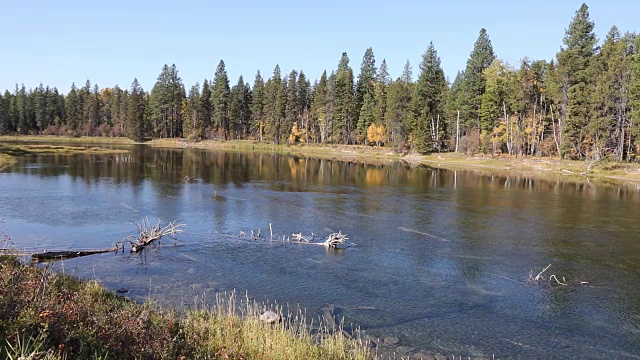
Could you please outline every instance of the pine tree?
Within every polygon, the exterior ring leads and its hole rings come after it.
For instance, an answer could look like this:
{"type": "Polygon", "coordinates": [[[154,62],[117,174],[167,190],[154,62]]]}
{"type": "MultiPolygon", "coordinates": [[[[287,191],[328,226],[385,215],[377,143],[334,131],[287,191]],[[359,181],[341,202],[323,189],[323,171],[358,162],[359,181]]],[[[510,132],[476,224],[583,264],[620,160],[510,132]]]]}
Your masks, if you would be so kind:
{"type": "MultiPolygon", "coordinates": [[[[632,59],[630,81],[629,91],[630,109],[630,121],[631,135],[633,136],[634,140],[633,144],[635,148],[633,152],[636,154],[640,154],[640,36],[636,36],[635,41],[635,52],[632,59]]],[[[631,144],[631,136],[629,142],[629,148],[631,144]]]]}
{"type": "Polygon", "coordinates": [[[244,138],[249,133],[250,117],[250,111],[251,97],[249,84],[245,84],[242,74],[238,79],[238,83],[231,89],[230,117],[232,125],[232,132],[233,138],[240,139],[244,138]]]}
{"type": "Polygon", "coordinates": [[[202,138],[208,137],[206,135],[211,129],[211,123],[213,115],[213,105],[211,102],[212,92],[211,88],[207,79],[205,79],[203,83],[202,90],[200,98],[200,103],[201,117],[197,131],[199,137],[202,138]]]}
{"type": "Polygon", "coordinates": [[[326,70],[324,71],[320,78],[319,82],[314,86],[313,93],[313,100],[311,106],[311,119],[312,125],[309,127],[312,129],[311,133],[313,134],[317,133],[316,137],[319,142],[324,143],[328,142],[330,134],[329,128],[330,130],[331,125],[327,118],[328,94],[328,83],[326,70]]]}
{"type": "Polygon", "coordinates": [[[10,107],[11,95],[7,89],[4,94],[4,96],[0,96],[0,134],[4,134],[8,132],[9,126],[9,111],[10,107]]]}
{"type": "Polygon", "coordinates": [[[278,144],[281,142],[283,129],[282,128],[282,124],[284,120],[284,116],[286,99],[286,83],[283,81],[279,65],[276,65],[272,76],[265,85],[263,99],[263,108],[265,116],[265,122],[264,129],[266,138],[278,144]]]}
{"type": "Polygon", "coordinates": [[[222,59],[219,63],[215,73],[212,88],[212,93],[213,115],[212,121],[213,125],[217,130],[221,138],[227,140],[229,136],[230,126],[229,112],[230,100],[230,91],[229,82],[224,62],[222,59]]]}
{"type": "Polygon", "coordinates": [[[586,149],[582,146],[586,136],[586,130],[591,114],[591,99],[592,83],[591,78],[593,69],[591,66],[597,40],[594,31],[594,23],[589,20],[589,14],[587,5],[583,3],[572,20],[567,30],[563,41],[565,45],[557,55],[559,76],[566,82],[563,86],[565,93],[562,104],[564,123],[562,157],[581,158],[586,155],[586,149]]]}
{"type": "Polygon", "coordinates": [[[473,49],[467,62],[464,74],[464,78],[460,100],[462,107],[462,113],[464,133],[468,132],[475,127],[479,139],[481,128],[481,121],[480,112],[482,101],[482,96],[485,90],[485,81],[484,70],[491,65],[495,58],[492,45],[485,28],[482,28],[476,41],[473,49]]]}
{"type": "Polygon", "coordinates": [[[371,121],[370,120],[360,121],[359,116],[361,112],[361,108],[363,105],[365,96],[368,95],[373,101],[374,93],[374,84],[377,74],[377,70],[375,64],[375,57],[372,48],[368,48],[363,56],[360,72],[356,86],[355,112],[358,116],[356,117],[357,129],[357,137],[363,141],[366,137],[366,128],[368,123],[364,129],[360,125],[371,121]]]}
{"type": "Polygon", "coordinates": [[[411,75],[410,66],[405,65],[405,70],[400,78],[390,84],[387,97],[387,103],[385,117],[385,127],[388,133],[391,145],[397,148],[406,149],[408,138],[409,130],[412,84],[406,81],[411,79],[411,75]]]}
{"type": "Polygon", "coordinates": [[[195,83],[191,88],[186,99],[183,100],[181,112],[182,112],[181,117],[183,121],[183,134],[185,138],[192,139],[201,137],[202,122],[201,96],[199,83],[195,83]]]}
{"type": "Polygon", "coordinates": [[[289,73],[286,90],[286,99],[284,119],[282,127],[282,135],[288,136],[291,131],[294,124],[298,127],[297,121],[301,112],[300,105],[298,98],[298,81],[297,79],[298,75],[297,71],[293,70],[289,73]]]}
{"type": "Polygon", "coordinates": [[[250,114],[251,112],[250,130],[253,137],[261,141],[263,140],[264,114],[263,108],[264,96],[264,81],[259,70],[258,70],[255,76],[252,92],[250,114]]]}
{"type": "Polygon", "coordinates": [[[367,139],[367,132],[370,126],[370,125],[374,123],[375,111],[375,103],[373,97],[369,93],[365,93],[363,102],[359,113],[357,127],[357,132],[358,136],[357,140],[360,142],[365,142],[367,139]]]}
{"type": "Polygon", "coordinates": [[[155,136],[161,137],[176,137],[182,135],[182,126],[181,111],[185,94],[185,90],[181,79],[178,75],[178,71],[174,63],[171,67],[165,64],[150,94],[150,109],[155,136]]]}
{"type": "Polygon", "coordinates": [[[354,114],[355,104],[353,72],[349,64],[349,59],[346,51],[341,57],[336,74],[335,83],[334,109],[333,120],[333,142],[346,144],[350,142],[352,135],[352,131],[355,127],[355,116],[354,114]]]}
{"type": "Polygon", "coordinates": [[[622,38],[617,27],[613,26],[609,32],[600,52],[594,60],[595,74],[595,89],[592,100],[595,105],[595,110],[591,117],[589,131],[593,140],[593,157],[600,158],[611,150],[617,159],[623,160],[626,154],[625,139],[628,135],[628,122],[627,113],[629,98],[627,91],[630,85],[632,56],[626,50],[632,46],[632,40],[627,37],[622,38]]]}
{"type": "Polygon", "coordinates": [[[82,106],[80,97],[75,83],[72,83],[71,88],[66,98],[66,103],[67,125],[68,135],[74,135],[79,127],[81,123],[82,115],[82,106]]]}
{"type": "Polygon", "coordinates": [[[412,100],[412,111],[411,115],[412,119],[411,130],[415,150],[421,153],[427,153],[440,148],[440,137],[443,135],[445,127],[444,105],[445,97],[444,99],[445,90],[447,86],[440,59],[437,55],[434,44],[431,42],[427,50],[423,55],[422,61],[420,65],[420,74],[415,86],[415,90],[412,100]]]}
{"type": "Polygon", "coordinates": [[[126,129],[127,137],[135,141],[142,141],[144,132],[145,124],[146,107],[145,98],[145,94],[143,89],[136,78],[132,83],[131,90],[128,100],[127,121],[127,127],[126,129]]]}

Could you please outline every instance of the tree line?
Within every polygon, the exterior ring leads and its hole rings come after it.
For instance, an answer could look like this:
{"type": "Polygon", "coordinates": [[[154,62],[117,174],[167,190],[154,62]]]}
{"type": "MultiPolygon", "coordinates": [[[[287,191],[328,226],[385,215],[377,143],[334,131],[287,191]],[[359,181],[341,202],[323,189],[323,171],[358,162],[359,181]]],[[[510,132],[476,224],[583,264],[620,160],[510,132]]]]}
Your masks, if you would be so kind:
{"type": "Polygon", "coordinates": [[[486,30],[482,28],[465,67],[451,83],[445,76],[434,44],[430,43],[422,57],[415,82],[411,64],[407,61],[400,77],[392,79],[385,59],[377,66],[372,48],[366,49],[356,78],[347,53],[342,53],[336,69],[324,73],[312,83],[301,69],[283,74],[278,64],[266,80],[258,70],[251,85],[241,75],[235,85],[230,85],[224,61],[218,64],[213,79],[194,84],[187,91],[175,66],[164,65],[151,91],[145,91],[136,78],[128,89],[99,87],[88,80],[80,89],[74,83],[66,96],[54,88],[42,86],[27,90],[23,85],[0,96],[0,133],[127,137],[137,140],[180,137],[191,139],[248,139],[278,143],[358,144],[389,147],[397,151],[427,153],[441,151],[500,153],[515,155],[556,156],[577,159],[610,157],[620,160],[633,160],[640,151],[640,38],[634,33],[622,33],[614,26],[601,44],[597,41],[587,5],[583,4],[576,12],[566,31],[560,51],[551,61],[523,59],[516,67],[496,57],[486,30]]]}

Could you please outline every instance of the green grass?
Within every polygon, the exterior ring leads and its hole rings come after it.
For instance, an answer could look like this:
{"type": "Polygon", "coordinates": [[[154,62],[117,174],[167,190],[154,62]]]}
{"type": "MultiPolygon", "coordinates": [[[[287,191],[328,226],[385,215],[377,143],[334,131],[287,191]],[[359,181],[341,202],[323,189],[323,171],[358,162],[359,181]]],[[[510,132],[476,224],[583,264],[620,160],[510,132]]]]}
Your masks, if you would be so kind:
{"type": "Polygon", "coordinates": [[[40,154],[56,154],[60,155],[81,154],[91,154],[118,153],[127,152],[127,150],[117,149],[108,149],[97,147],[71,146],[61,145],[29,144],[21,144],[21,145],[5,143],[0,143],[0,154],[3,154],[11,156],[18,156],[40,154]]]}
{"type": "Polygon", "coordinates": [[[218,296],[215,305],[180,311],[165,308],[150,302],[139,304],[111,293],[95,281],[81,281],[43,268],[19,263],[15,257],[0,255],[0,357],[38,359],[293,359],[369,359],[373,356],[362,341],[344,338],[339,332],[333,333],[322,327],[313,334],[302,311],[294,318],[270,326],[258,320],[261,307],[245,298],[239,300],[236,295],[218,296]]]}

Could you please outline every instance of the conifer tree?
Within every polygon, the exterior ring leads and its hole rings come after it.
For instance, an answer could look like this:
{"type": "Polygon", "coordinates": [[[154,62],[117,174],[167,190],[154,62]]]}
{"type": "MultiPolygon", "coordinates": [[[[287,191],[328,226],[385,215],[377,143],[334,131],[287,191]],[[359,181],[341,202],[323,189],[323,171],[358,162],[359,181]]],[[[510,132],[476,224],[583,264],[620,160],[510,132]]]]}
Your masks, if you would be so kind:
{"type": "Polygon", "coordinates": [[[460,101],[463,108],[462,115],[465,133],[475,128],[479,139],[481,131],[481,121],[480,112],[482,100],[482,96],[485,90],[485,81],[484,70],[491,65],[495,58],[492,45],[486,30],[482,27],[466,65],[460,101]]]}
{"type": "Polygon", "coordinates": [[[334,105],[333,122],[333,142],[346,144],[350,142],[352,129],[353,131],[355,127],[355,118],[354,114],[355,104],[353,72],[349,64],[349,59],[346,52],[342,54],[335,77],[335,94],[333,98],[334,105]]]}
{"type": "Polygon", "coordinates": [[[186,138],[200,138],[201,134],[202,124],[201,125],[202,118],[201,99],[200,86],[198,82],[191,87],[187,97],[183,100],[181,117],[183,126],[183,136],[186,138]]]}
{"type": "Polygon", "coordinates": [[[640,153],[640,36],[636,36],[635,41],[635,52],[632,59],[629,91],[630,103],[630,122],[631,134],[634,139],[633,145],[630,138],[629,137],[628,147],[634,146],[634,153],[636,154],[640,153]]]}
{"type": "Polygon", "coordinates": [[[279,65],[276,65],[272,76],[265,85],[263,101],[264,99],[265,129],[264,127],[266,139],[273,141],[278,144],[282,141],[281,136],[283,131],[282,124],[284,120],[284,116],[286,97],[286,83],[283,81],[279,65]]]}
{"type": "Polygon", "coordinates": [[[293,70],[289,73],[286,90],[286,99],[284,119],[282,127],[282,137],[288,136],[291,131],[294,124],[298,127],[297,121],[301,112],[300,105],[298,98],[298,75],[297,71],[293,70]]]}
{"type": "Polygon", "coordinates": [[[182,135],[182,126],[181,111],[185,94],[185,90],[181,79],[178,75],[178,71],[174,63],[171,67],[165,64],[150,94],[150,109],[155,135],[159,137],[174,137],[182,135]]]}
{"type": "Polygon", "coordinates": [[[0,96],[0,134],[4,134],[8,132],[9,126],[9,118],[10,98],[10,94],[8,90],[5,90],[4,96],[0,96]]]}
{"type": "Polygon", "coordinates": [[[331,124],[328,118],[328,86],[327,73],[325,70],[321,76],[319,82],[314,86],[313,93],[313,98],[311,106],[311,118],[312,126],[311,124],[312,133],[317,133],[317,138],[319,142],[324,143],[328,142],[331,124]]]}
{"type": "Polygon", "coordinates": [[[126,133],[129,138],[135,141],[142,141],[144,132],[145,124],[146,107],[145,98],[145,94],[143,89],[136,78],[131,85],[131,90],[128,99],[127,122],[127,126],[126,133]]]}
{"type": "Polygon", "coordinates": [[[377,70],[375,64],[375,57],[372,48],[368,48],[363,56],[359,75],[358,76],[358,80],[356,86],[355,112],[358,116],[356,117],[357,129],[357,137],[360,139],[366,139],[366,128],[368,124],[364,128],[360,125],[371,122],[371,120],[359,121],[359,115],[364,102],[365,95],[368,94],[372,101],[373,100],[374,94],[374,84],[377,74],[377,70]]]}
{"type": "Polygon", "coordinates": [[[212,92],[211,87],[208,80],[206,78],[203,83],[200,99],[200,103],[201,119],[199,123],[199,128],[196,130],[201,138],[205,138],[207,133],[207,132],[211,130],[211,123],[213,115],[213,106],[211,102],[212,92]]]}
{"type": "Polygon", "coordinates": [[[626,154],[625,139],[628,135],[628,120],[627,116],[629,101],[627,90],[630,86],[632,57],[627,51],[632,45],[632,40],[627,37],[622,38],[617,27],[613,26],[609,32],[599,53],[594,60],[593,65],[595,69],[595,91],[593,91],[593,101],[595,108],[589,126],[589,131],[592,135],[593,143],[591,152],[593,157],[600,158],[606,154],[609,150],[613,150],[613,155],[619,160],[623,160],[626,154]]]}
{"type": "Polygon", "coordinates": [[[249,85],[245,83],[242,75],[238,78],[238,82],[231,90],[230,118],[232,125],[232,137],[236,139],[241,139],[245,137],[249,130],[250,118],[250,106],[251,98],[250,89],[249,85]]]}
{"type": "Polygon", "coordinates": [[[264,114],[263,108],[264,98],[264,81],[259,70],[258,70],[255,76],[254,83],[252,89],[252,93],[250,109],[251,118],[250,125],[250,130],[253,137],[261,141],[263,140],[264,114]]]}
{"type": "Polygon", "coordinates": [[[559,76],[565,82],[562,86],[564,90],[563,102],[562,106],[564,121],[562,157],[581,158],[586,155],[586,150],[583,146],[583,142],[587,134],[586,130],[591,114],[591,93],[593,84],[591,78],[593,68],[591,66],[597,40],[594,31],[594,24],[589,18],[589,12],[586,4],[582,4],[573,18],[565,34],[564,41],[564,46],[557,55],[559,76]]]}
{"type": "Polygon", "coordinates": [[[420,74],[416,83],[414,94],[412,100],[412,118],[411,131],[415,150],[421,153],[427,153],[440,148],[440,137],[443,136],[445,125],[444,106],[446,82],[444,72],[441,67],[441,63],[436,51],[433,43],[431,42],[427,50],[423,55],[420,67],[420,74]]]}
{"type": "Polygon", "coordinates": [[[217,130],[222,139],[227,140],[229,136],[230,126],[229,112],[230,100],[230,87],[224,61],[221,60],[218,65],[215,73],[212,88],[212,94],[213,116],[212,121],[213,125],[217,130]]]}

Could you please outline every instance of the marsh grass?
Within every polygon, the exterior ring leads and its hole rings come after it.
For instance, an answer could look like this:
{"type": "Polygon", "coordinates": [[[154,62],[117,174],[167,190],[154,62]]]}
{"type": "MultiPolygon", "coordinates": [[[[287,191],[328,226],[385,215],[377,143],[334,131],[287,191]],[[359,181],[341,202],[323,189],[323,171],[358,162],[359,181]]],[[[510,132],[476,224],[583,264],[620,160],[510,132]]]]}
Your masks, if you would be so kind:
{"type": "Polygon", "coordinates": [[[61,155],[84,154],[122,153],[127,152],[127,150],[117,149],[109,149],[97,147],[72,146],[60,145],[34,144],[20,144],[22,145],[3,143],[5,144],[0,144],[0,154],[4,154],[10,156],[18,156],[40,154],[56,154],[61,155]]]}
{"type": "Polygon", "coordinates": [[[164,308],[152,302],[140,304],[109,292],[96,281],[81,281],[55,272],[47,268],[22,264],[13,256],[0,256],[0,357],[39,359],[367,359],[373,357],[363,340],[350,339],[322,324],[315,326],[305,316],[302,310],[288,314],[281,307],[258,304],[245,297],[239,298],[235,293],[218,295],[213,306],[199,304],[191,309],[176,310],[164,308]],[[267,308],[279,312],[282,321],[272,324],[261,322],[257,316],[267,308]]]}
{"type": "Polygon", "coordinates": [[[0,136],[0,141],[21,142],[36,142],[59,143],[80,143],[85,144],[89,143],[102,144],[121,144],[125,145],[130,144],[134,144],[135,142],[127,138],[119,137],[106,137],[88,136],[76,137],[64,136],[42,135],[21,135],[17,136],[5,135],[0,136]]]}

